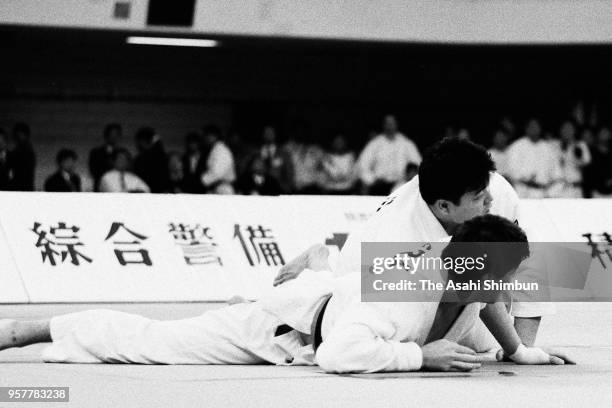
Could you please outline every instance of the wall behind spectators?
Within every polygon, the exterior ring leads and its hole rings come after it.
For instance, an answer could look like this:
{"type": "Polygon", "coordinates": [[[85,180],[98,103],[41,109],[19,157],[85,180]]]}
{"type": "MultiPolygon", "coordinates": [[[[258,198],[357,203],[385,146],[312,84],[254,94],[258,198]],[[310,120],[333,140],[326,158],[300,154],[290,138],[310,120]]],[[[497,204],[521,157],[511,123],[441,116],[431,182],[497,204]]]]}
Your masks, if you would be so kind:
{"type": "MultiPolygon", "coordinates": [[[[606,42],[612,40],[612,25],[608,24],[612,11],[612,2],[596,0],[387,0],[383,2],[375,0],[197,0],[193,30],[200,33],[323,38],[369,39],[403,41],[550,43],[565,42],[606,42]]],[[[148,0],[120,1],[131,5],[131,17],[124,20],[113,19],[114,0],[3,0],[0,4],[0,23],[119,29],[145,29],[148,0]]]]}
{"type": "Polygon", "coordinates": [[[0,126],[6,126],[8,131],[17,121],[24,121],[30,125],[32,132],[32,139],[38,158],[35,183],[38,190],[42,190],[45,178],[56,170],[55,155],[60,148],[70,148],[76,151],[79,157],[79,172],[83,177],[84,189],[90,190],[92,184],[87,168],[88,153],[91,148],[101,144],[103,127],[109,122],[120,122],[123,126],[124,133],[122,144],[135,153],[133,134],[139,127],[146,125],[154,127],[161,136],[167,150],[183,151],[183,139],[187,130],[200,128],[208,121],[226,125],[230,120],[230,108],[221,104],[212,105],[172,102],[105,101],[79,101],[48,99],[0,100],[0,126]]]}

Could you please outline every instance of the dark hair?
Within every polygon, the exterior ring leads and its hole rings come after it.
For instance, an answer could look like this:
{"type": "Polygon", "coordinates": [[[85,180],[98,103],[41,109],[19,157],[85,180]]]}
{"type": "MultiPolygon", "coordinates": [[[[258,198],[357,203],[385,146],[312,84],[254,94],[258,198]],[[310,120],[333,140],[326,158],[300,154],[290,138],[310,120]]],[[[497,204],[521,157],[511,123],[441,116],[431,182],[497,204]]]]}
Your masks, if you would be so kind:
{"type": "Polygon", "coordinates": [[[59,166],[64,160],[69,159],[77,160],[78,156],[77,155],[73,150],[64,148],[64,149],[59,150],[56,156],[56,162],[59,166]]]}
{"type": "Polygon", "coordinates": [[[13,128],[13,133],[23,133],[29,135],[30,135],[30,129],[29,125],[24,122],[17,122],[13,128]]]}
{"type": "Polygon", "coordinates": [[[153,142],[156,133],[154,129],[150,127],[142,127],[137,130],[137,131],[135,135],[136,140],[143,141],[149,143],[153,142]]]}
{"type": "Polygon", "coordinates": [[[105,138],[109,136],[111,132],[115,130],[120,132],[122,131],[122,127],[120,124],[116,123],[108,123],[104,128],[103,134],[105,138]]]}
{"type": "MultiPolygon", "coordinates": [[[[495,215],[489,214],[476,217],[461,224],[442,253],[442,258],[449,257],[453,258],[462,257],[468,257],[475,258],[486,254],[485,268],[479,274],[490,272],[500,279],[510,271],[518,267],[520,263],[530,255],[529,246],[525,232],[516,224],[505,218],[495,215]]],[[[470,276],[464,276],[461,278],[474,279],[474,273],[470,276]]]]}
{"type": "Polygon", "coordinates": [[[203,133],[205,136],[210,134],[216,136],[220,138],[222,133],[220,128],[218,126],[214,125],[208,125],[203,128],[203,133]]]}
{"type": "Polygon", "coordinates": [[[419,189],[422,197],[429,205],[440,199],[448,200],[458,204],[462,196],[467,192],[478,191],[488,187],[490,172],[495,170],[495,164],[485,148],[470,141],[453,136],[445,138],[435,144],[427,151],[419,168],[419,189]]]}
{"type": "Polygon", "coordinates": [[[406,165],[405,169],[405,173],[408,173],[409,171],[418,170],[419,166],[416,164],[412,162],[410,162],[406,165]]]}

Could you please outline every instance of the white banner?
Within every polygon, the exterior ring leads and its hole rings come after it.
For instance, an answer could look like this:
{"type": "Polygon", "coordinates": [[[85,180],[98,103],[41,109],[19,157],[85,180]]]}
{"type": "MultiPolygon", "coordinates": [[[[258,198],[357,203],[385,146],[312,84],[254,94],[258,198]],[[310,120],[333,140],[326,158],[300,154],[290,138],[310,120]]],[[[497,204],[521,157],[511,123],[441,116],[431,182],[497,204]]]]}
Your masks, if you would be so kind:
{"type": "MultiPolygon", "coordinates": [[[[255,300],[264,288],[268,287],[280,267],[313,243],[325,243],[330,249],[332,266],[349,233],[359,228],[378,207],[383,197],[343,196],[297,196],[263,197],[198,195],[157,195],[30,193],[8,193],[0,193],[0,303],[47,302],[223,301],[236,294],[255,300]]],[[[593,249],[593,260],[599,262],[603,270],[612,270],[612,200],[524,200],[520,223],[536,241],[581,242],[593,249]]]]}

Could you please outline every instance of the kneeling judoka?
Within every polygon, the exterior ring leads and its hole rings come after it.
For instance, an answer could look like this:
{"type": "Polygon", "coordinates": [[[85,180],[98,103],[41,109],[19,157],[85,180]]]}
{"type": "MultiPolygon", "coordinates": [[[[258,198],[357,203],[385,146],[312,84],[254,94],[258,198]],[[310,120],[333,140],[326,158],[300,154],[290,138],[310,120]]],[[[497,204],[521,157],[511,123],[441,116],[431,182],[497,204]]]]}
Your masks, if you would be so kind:
{"type": "MultiPolygon", "coordinates": [[[[173,321],[158,321],[126,313],[104,310],[94,310],[58,316],[44,321],[0,320],[0,350],[42,342],[53,342],[42,351],[45,362],[81,363],[200,364],[239,364],[318,365],[327,372],[353,372],[410,371],[422,369],[447,371],[454,370],[468,371],[480,367],[481,357],[470,346],[470,331],[478,320],[483,303],[447,301],[458,293],[443,292],[440,297],[429,302],[362,302],[359,275],[351,274],[335,279],[329,271],[307,270],[297,278],[272,289],[257,302],[237,304],[206,312],[198,317],[173,321]]],[[[515,259],[503,259],[507,270],[483,270],[484,274],[500,279],[512,273],[529,253],[526,236],[518,226],[498,216],[484,215],[465,222],[449,242],[503,242],[524,243],[524,252],[515,259]]],[[[562,353],[514,344],[504,338],[512,327],[509,321],[485,319],[485,323],[497,339],[511,359],[520,364],[554,364],[573,363],[562,353]]],[[[313,269],[325,269],[327,258],[323,251],[317,257],[310,251],[307,265],[313,269]]],[[[453,276],[454,271],[439,271],[441,280],[453,276]]]]}

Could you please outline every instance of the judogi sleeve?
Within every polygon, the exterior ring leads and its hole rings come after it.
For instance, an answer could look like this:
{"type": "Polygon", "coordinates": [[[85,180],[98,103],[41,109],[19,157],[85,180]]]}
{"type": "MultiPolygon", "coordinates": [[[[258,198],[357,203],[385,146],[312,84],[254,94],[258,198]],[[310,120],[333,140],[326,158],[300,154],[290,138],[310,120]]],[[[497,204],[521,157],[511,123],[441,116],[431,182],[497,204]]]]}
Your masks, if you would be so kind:
{"type": "MultiPolygon", "coordinates": [[[[521,208],[520,201],[518,196],[512,187],[503,177],[496,173],[493,173],[491,181],[491,192],[494,198],[493,205],[491,212],[504,217],[516,223],[526,231],[530,242],[538,242],[537,231],[524,224],[524,220],[521,219],[521,208]]],[[[515,297],[512,305],[511,314],[516,317],[528,318],[533,317],[539,317],[554,314],[556,310],[554,303],[548,302],[536,302],[529,300],[532,295],[530,291],[514,292],[515,297]]],[[[538,282],[542,276],[542,267],[532,259],[526,259],[519,267],[516,273],[516,279],[527,282],[538,282]]]]}
{"type": "MultiPolygon", "coordinates": [[[[324,371],[332,373],[367,373],[393,371],[410,371],[419,370],[422,365],[422,350],[415,342],[402,342],[397,340],[397,333],[401,330],[385,311],[386,307],[375,304],[355,303],[340,316],[317,351],[316,356],[317,363],[324,371]]],[[[411,324],[411,318],[406,316],[406,324],[411,324]]]]}

